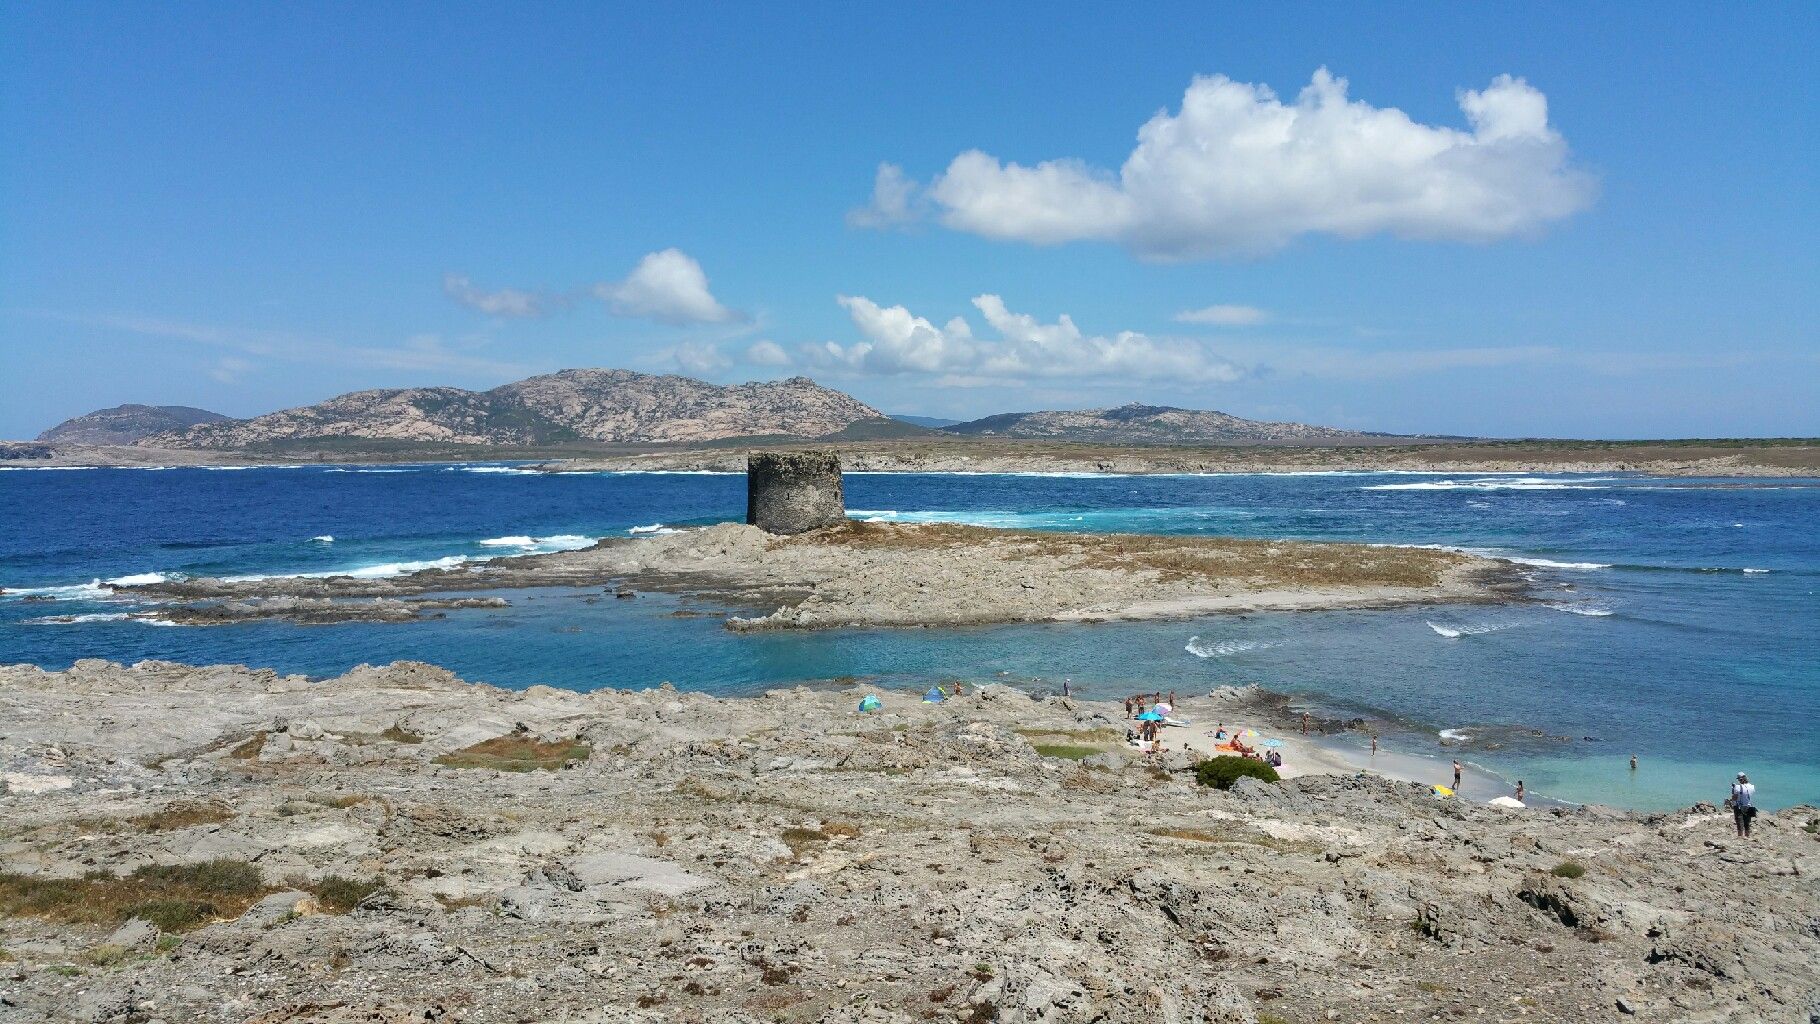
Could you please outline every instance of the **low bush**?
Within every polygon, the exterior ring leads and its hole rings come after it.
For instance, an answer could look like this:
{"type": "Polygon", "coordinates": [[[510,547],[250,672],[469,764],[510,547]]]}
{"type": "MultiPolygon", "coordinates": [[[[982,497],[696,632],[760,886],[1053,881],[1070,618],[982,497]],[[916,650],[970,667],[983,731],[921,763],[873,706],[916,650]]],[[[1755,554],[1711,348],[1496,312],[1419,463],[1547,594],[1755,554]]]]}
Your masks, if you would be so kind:
{"type": "Polygon", "coordinates": [[[1201,784],[1228,791],[1240,778],[1253,778],[1268,782],[1277,782],[1280,778],[1276,770],[1271,766],[1261,761],[1237,756],[1219,756],[1200,762],[1195,769],[1197,781],[1201,784]]]}
{"type": "Polygon", "coordinates": [[[1573,862],[1562,862],[1551,869],[1550,873],[1557,877],[1572,879],[1580,878],[1586,873],[1586,869],[1581,865],[1573,862]]]}

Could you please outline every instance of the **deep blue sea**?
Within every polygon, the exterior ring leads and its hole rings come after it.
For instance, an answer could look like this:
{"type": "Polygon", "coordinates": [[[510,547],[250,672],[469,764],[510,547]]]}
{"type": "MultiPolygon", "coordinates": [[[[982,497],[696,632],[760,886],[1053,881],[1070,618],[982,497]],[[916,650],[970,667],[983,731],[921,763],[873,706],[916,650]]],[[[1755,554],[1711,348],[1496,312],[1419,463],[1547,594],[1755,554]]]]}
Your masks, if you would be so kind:
{"type": "Polygon", "coordinates": [[[38,470],[0,471],[0,660],[63,668],[79,657],[244,663],[325,677],[360,663],[419,658],[496,685],[640,688],[662,682],[728,695],[841,676],[877,677],[877,686],[925,687],[932,678],[992,679],[1051,689],[1065,678],[1087,696],[1256,682],[1338,713],[1366,713],[1400,722],[1386,742],[1420,754],[1464,757],[1555,798],[1657,808],[1723,798],[1732,773],[1749,770],[1767,806],[1820,800],[1820,480],[1702,480],[1629,477],[1336,474],[1117,477],[1107,476],[849,474],[846,485],[853,516],[1053,529],[1216,534],[1447,545],[1518,558],[1547,600],[1533,605],[1212,617],[1182,622],[732,635],[713,617],[676,616],[689,602],[656,594],[621,602],[569,589],[506,592],[512,606],[410,624],[159,626],[136,620],[106,582],[159,575],[385,574],[433,564],[582,545],[600,536],[742,518],[745,482],[738,474],[541,474],[508,465],[38,470]]]}

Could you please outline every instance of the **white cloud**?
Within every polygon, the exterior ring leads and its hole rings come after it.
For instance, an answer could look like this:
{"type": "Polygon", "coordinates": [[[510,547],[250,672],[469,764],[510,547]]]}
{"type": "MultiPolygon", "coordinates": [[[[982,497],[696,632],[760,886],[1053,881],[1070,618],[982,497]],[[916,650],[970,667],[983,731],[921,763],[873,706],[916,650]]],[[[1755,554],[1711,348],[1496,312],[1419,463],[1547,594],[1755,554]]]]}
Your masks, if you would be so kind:
{"type": "Polygon", "coordinates": [[[1030,315],[1011,312],[998,295],[978,295],[972,302],[998,337],[977,338],[966,320],[956,316],[941,327],[901,306],[883,307],[864,297],[838,297],[864,339],[847,345],[831,342],[803,347],[803,361],[829,368],[877,375],[922,374],[939,376],[959,386],[1041,377],[1209,382],[1236,380],[1242,371],[1193,342],[1153,338],[1130,330],[1107,336],[1084,334],[1066,314],[1046,325],[1030,315]]]}
{"type": "Polygon", "coordinates": [[[451,298],[461,304],[493,316],[516,317],[534,317],[542,315],[546,309],[546,298],[541,294],[510,288],[488,291],[480,289],[465,275],[449,273],[444,276],[444,291],[451,298]]]}
{"type": "Polygon", "coordinates": [[[866,206],[850,209],[846,215],[846,223],[851,227],[883,228],[906,224],[917,218],[912,205],[917,193],[916,183],[906,175],[900,167],[889,163],[880,163],[877,169],[872,197],[866,206]]]}
{"type": "Polygon", "coordinates": [[[434,335],[413,335],[397,348],[349,345],[318,337],[278,331],[219,326],[130,314],[50,315],[55,319],[82,323],[143,337],[174,340],[229,350],[245,357],[320,366],[325,364],[377,369],[446,372],[473,377],[507,379],[532,373],[536,366],[498,361],[449,349],[434,335]]]}
{"type": "Polygon", "coordinates": [[[710,374],[729,367],[732,362],[716,345],[690,341],[681,343],[669,350],[668,356],[683,372],[699,375],[710,374]]]}
{"type": "MultiPolygon", "coordinates": [[[[1116,173],[1068,158],[1028,166],[1005,162],[978,150],[961,153],[926,190],[946,226],[996,239],[1051,244],[1080,240],[1114,241],[1147,258],[1170,260],[1269,253],[1310,232],[1354,238],[1383,233],[1418,239],[1485,241],[1533,232],[1589,205],[1595,190],[1591,177],[1569,166],[1566,141],[1548,124],[1546,96],[1521,79],[1501,74],[1483,91],[1461,91],[1457,98],[1470,130],[1417,123],[1401,111],[1348,99],[1346,82],[1321,68],[1292,103],[1284,103],[1266,86],[1235,82],[1223,76],[1196,77],[1186,90],[1178,113],[1160,112],[1139,129],[1137,146],[1116,173]]],[[[882,206],[876,184],[874,208],[912,211],[916,196],[899,194],[895,178],[882,206]]]]}
{"type": "Polygon", "coordinates": [[[745,353],[745,361],[750,364],[761,366],[784,366],[790,363],[790,358],[782,347],[770,340],[761,340],[748,347],[745,353]]]}
{"type": "Polygon", "coordinates": [[[238,383],[244,376],[255,368],[255,364],[250,360],[234,356],[223,356],[216,360],[208,372],[211,378],[221,383],[228,384],[238,383]]]}
{"type": "Polygon", "coordinates": [[[677,248],[670,248],[645,255],[630,275],[622,281],[597,284],[593,290],[617,315],[646,318],[670,325],[683,325],[732,322],[744,319],[743,315],[722,305],[710,292],[707,278],[698,262],[677,248]]]}
{"type": "Polygon", "coordinates": [[[1261,308],[1245,305],[1212,305],[1204,308],[1179,312],[1173,318],[1176,322],[1225,326],[1245,326],[1261,324],[1269,318],[1269,314],[1261,308]]]}

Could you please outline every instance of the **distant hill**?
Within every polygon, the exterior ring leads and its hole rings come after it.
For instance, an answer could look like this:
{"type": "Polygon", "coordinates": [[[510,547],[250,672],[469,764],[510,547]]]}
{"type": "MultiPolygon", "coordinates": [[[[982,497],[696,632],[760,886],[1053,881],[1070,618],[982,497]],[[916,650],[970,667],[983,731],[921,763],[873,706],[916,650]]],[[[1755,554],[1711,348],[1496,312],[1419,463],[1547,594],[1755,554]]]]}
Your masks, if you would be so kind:
{"type": "Polygon", "coordinates": [[[185,430],[195,425],[228,421],[230,417],[202,409],[182,406],[152,406],[137,404],[127,404],[93,412],[66,420],[40,434],[37,441],[100,445],[126,445],[153,434],[185,430]]]}
{"type": "Polygon", "coordinates": [[[963,421],[947,418],[913,415],[891,414],[890,419],[916,426],[933,429],[939,429],[955,425],[963,421]]]}
{"type": "Polygon", "coordinates": [[[1120,444],[1257,443],[1354,439],[1365,436],[1387,436],[1298,423],[1249,420],[1220,412],[1134,404],[1114,408],[1071,411],[1046,411],[1000,414],[941,428],[949,434],[1120,444]]]}
{"type": "Polygon", "coordinates": [[[530,378],[483,392],[444,387],[369,390],[346,394],[315,405],[279,411],[250,419],[219,422],[147,435],[137,443],[155,447],[230,449],[309,439],[348,439],[532,446],[583,441],[618,442],[701,442],[742,436],[816,437],[840,432],[864,421],[888,421],[880,412],[841,392],[826,388],[805,377],[720,386],[685,377],[603,369],[572,369],[530,378]]]}

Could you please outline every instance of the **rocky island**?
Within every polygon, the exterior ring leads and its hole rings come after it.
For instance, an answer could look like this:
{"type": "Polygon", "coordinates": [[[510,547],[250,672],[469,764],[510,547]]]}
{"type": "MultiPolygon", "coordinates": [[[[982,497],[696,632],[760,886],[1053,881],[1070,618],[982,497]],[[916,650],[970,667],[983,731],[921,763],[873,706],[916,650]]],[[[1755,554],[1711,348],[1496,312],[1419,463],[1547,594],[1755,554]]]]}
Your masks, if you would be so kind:
{"type": "Polygon", "coordinates": [[[237,581],[199,578],[116,588],[124,596],[171,602],[194,622],[208,621],[212,609],[227,607],[238,622],[265,610],[273,617],[328,621],[339,604],[351,617],[376,618],[370,602],[391,599],[388,611],[413,608],[396,600],[436,593],[552,586],[651,589],[707,596],[750,611],[727,620],[734,629],[976,625],[993,623],[1179,617],[1222,612],[1368,607],[1509,600],[1521,593],[1509,563],[1444,550],[1333,543],[1001,530],[963,525],[848,522],[782,538],[750,525],[732,524],[602,541],[584,550],[506,558],[389,578],[283,577],[237,581]]]}
{"type": "MultiPolygon", "coordinates": [[[[1127,748],[1119,705],[985,686],[938,704],[887,691],[871,714],[855,710],[863,691],[783,690],[744,700],[670,691],[500,690],[407,662],[319,681],[238,667],[83,662],[66,671],[0,667],[0,1017],[10,1021],[217,1022],[903,1022],[1266,1022],[1449,1020],[1795,1022],[1820,1012],[1820,848],[1814,807],[1762,815],[1749,842],[1710,804],[1652,816],[1600,809],[1506,810],[1435,798],[1426,786],[1366,775],[1309,774],[1274,784],[1244,779],[1226,792],[1196,784],[1189,750],[1145,766],[1127,748]]],[[[1271,726],[1247,690],[1181,701],[1184,714],[1271,726]]]]}

